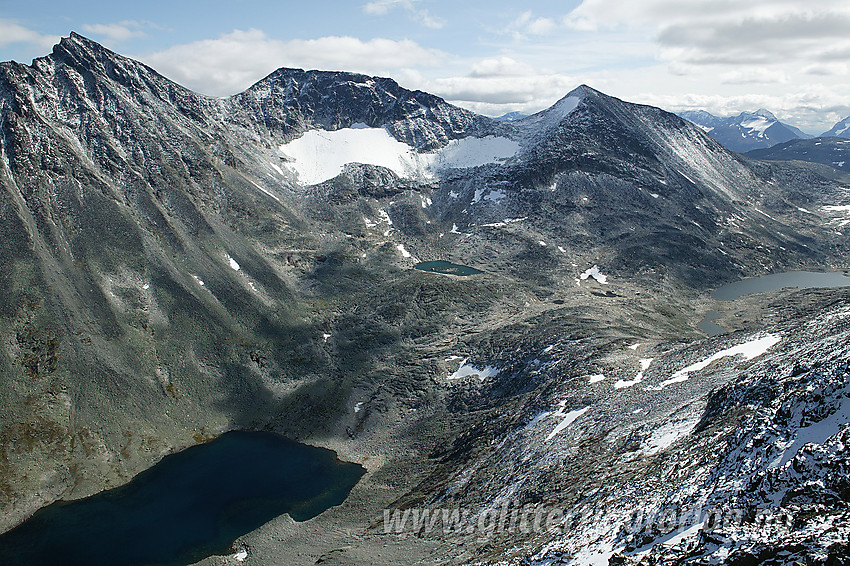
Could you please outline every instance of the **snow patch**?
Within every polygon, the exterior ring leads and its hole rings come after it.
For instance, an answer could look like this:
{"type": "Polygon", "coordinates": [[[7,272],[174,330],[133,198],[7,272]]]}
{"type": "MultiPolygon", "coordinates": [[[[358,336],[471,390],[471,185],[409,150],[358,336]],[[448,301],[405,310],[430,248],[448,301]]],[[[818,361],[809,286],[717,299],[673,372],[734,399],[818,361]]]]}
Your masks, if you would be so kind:
{"type": "Polygon", "coordinates": [[[565,401],[561,403],[561,407],[556,412],[552,413],[555,416],[563,417],[563,419],[552,431],[545,440],[548,441],[552,439],[585,413],[591,408],[589,406],[582,409],[571,411],[567,413],[562,412],[566,403],[565,401]]]}
{"type": "Polygon", "coordinates": [[[713,362],[726,357],[731,357],[742,355],[745,360],[751,360],[764,354],[772,347],[781,341],[781,336],[777,334],[768,334],[763,336],[735,346],[722,350],[707,358],[699,362],[690,365],[676,372],[668,379],[660,383],[654,390],[660,390],[671,384],[688,380],[689,374],[703,369],[709,366],[713,362]]]}
{"type": "Polygon", "coordinates": [[[487,136],[483,138],[469,137],[451,141],[444,148],[432,153],[420,153],[408,144],[398,141],[385,128],[371,128],[359,123],[352,127],[332,131],[322,130],[310,130],[300,137],[278,147],[279,153],[286,161],[286,166],[293,170],[302,185],[312,185],[332,179],[341,173],[346,164],[359,163],[384,167],[404,178],[421,179],[433,177],[434,171],[445,168],[467,168],[502,162],[514,156],[521,149],[518,143],[505,137],[487,136]]]}
{"type": "Polygon", "coordinates": [[[488,378],[497,375],[501,370],[493,366],[487,366],[480,368],[467,363],[468,358],[465,358],[461,363],[461,364],[457,371],[447,377],[450,380],[458,379],[474,375],[478,377],[481,382],[488,378]]]}
{"type": "Polygon", "coordinates": [[[607,276],[601,273],[599,267],[596,265],[593,266],[581,274],[580,275],[580,280],[585,280],[591,277],[601,284],[607,284],[607,276]]]}
{"type": "Polygon", "coordinates": [[[304,185],[313,185],[333,178],[340,174],[347,163],[360,163],[385,167],[402,177],[413,177],[424,174],[427,165],[410,146],[397,140],[384,128],[366,128],[358,126],[333,131],[319,130],[309,130],[301,137],[279,146],[279,153],[288,160],[286,164],[295,172],[300,183],[304,185]]]}
{"type": "Polygon", "coordinates": [[[406,258],[411,258],[412,254],[406,250],[405,246],[403,244],[399,244],[395,246],[405,259],[406,258]]]}
{"type": "Polygon", "coordinates": [[[230,255],[226,255],[230,266],[234,271],[238,271],[240,270],[240,266],[230,255]]]}
{"type": "Polygon", "coordinates": [[[590,376],[589,377],[589,383],[591,384],[596,383],[602,381],[606,379],[606,376],[603,374],[595,374],[590,376]]]}

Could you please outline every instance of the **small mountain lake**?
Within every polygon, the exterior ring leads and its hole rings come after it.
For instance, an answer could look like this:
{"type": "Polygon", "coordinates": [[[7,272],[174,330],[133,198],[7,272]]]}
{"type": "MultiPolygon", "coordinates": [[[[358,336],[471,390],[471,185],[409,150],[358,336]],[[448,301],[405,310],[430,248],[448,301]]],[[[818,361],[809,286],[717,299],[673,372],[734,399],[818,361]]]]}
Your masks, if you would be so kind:
{"type": "Polygon", "coordinates": [[[743,295],[777,290],[785,288],[834,288],[846,286],[850,286],[850,278],[841,272],[822,272],[791,271],[766,275],[761,277],[744,279],[720,287],[711,294],[715,299],[726,301],[734,300],[743,295]]]}
{"type": "Polygon", "coordinates": [[[468,276],[483,273],[483,271],[467,266],[456,264],[442,260],[435,261],[421,262],[415,265],[413,269],[434,273],[447,274],[461,276],[468,276]]]}
{"type": "MultiPolygon", "coordinates": [[[[788,288],[834,288],[850,286],[850,278],[842,272],[824,272],[790,271],[741,280],[720,287],[711,294],[714,299],[722,301],[730,301],[735,300],[744,295],[778,290],[788,288]]],[[[720,313],[714,310],[709,310],[699,324],[698,328],[711,337],[727,333],[726,329],[713,321],[721,317],[720,313]]]]}
{"type": "Polygon", "coordinates": [[[234,431],[207,442],[170,455],[123,486],[76,501],[54,503],[38,511],[28,520],[0,537],[0,564],[90,566],[94,564],[125,565],[187,565],[215,554],[228,554],[237,538],[258,528],[275,517],[287,513],[296,521],[305,521],[343,502],[365,471],[361,465],[340,461],[333,451],[298,443],[271,433],[234,431]]]}

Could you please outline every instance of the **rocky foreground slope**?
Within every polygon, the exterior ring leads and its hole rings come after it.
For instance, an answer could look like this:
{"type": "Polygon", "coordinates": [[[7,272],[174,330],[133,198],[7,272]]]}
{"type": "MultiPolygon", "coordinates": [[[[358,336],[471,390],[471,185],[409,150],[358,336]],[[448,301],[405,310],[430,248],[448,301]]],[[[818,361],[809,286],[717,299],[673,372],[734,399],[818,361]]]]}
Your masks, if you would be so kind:
{"type": "Polygon", "coordinates": [[[256,564],[441,562],[542,563],[599,561],[782,560],[805,553],[827,560],[846,555],[846,458],[845,291],[810,291],[744,299],[717,307],[706,292],[724,281],[794,268],[847,268],[848,193],[842,179],[787,164],[753,161],[727,151],[693,124],[655,108],[630,104],[582,86],[542,113],[514,121],[494,121],[384,79],[351,74],[281,69],[233,98],[213,99],[188,91],[146,67],[74,34],[31,65],[0,65],[0,228],[4,244],[0,252],[0,394],[6,410],[0,416],[0,528],[7,529],[52,500],[81,497],[125,481],[166,454],[234,428],[268,429],[330,448],[370,469],[345,505],[303,525],[279,518],[237,543],[256,564]],[[435,509],[465,512],[470,529],[385,528],[383,512],[435,509]],[[481,531],[490,511],[542,508],[561,511],[547,528],[481,531]],[[442,258],[483,270],[470,278],[414,271],[415,262],[442,258]],[[696,325],[709,308],[718,308],[729,334],[707,340],[696,325]],[[787,530],[763,533],[757,518],[764,508],[787,530]],[[711,530],[707,511],[728,509],[734,519],[711,530]],[[662,511],[695,511],[682,520],[660,521],[662,511]]]}

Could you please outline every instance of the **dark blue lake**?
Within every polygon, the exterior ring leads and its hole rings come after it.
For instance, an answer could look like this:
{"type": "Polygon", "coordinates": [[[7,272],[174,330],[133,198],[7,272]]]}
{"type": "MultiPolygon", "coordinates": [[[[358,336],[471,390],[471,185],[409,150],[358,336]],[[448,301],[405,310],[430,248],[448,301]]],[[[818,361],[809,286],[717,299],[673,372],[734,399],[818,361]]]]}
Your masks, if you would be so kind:
{"type": "Polygon", "coordinates": [[[215,554],[228,554],[235,539],[254,530],[275,517],[287,513],[296,521],[307,520],[342,502],[366,470],[359,465],[340,461],[333,451],[301,444],[269,432],[228,432],[211,441],[169,456],[125,485],[81,500],[55,503],[40,510],[23,524],[0,536],[0,564],[85,566],[100,565],[186,565],[215,554]]]}
{"type": "Polygon", "coordinates": [[[468,276],[483,273],[483,271],[467,266],[456,264],[442,260],[435,261],[421,262],[414,265],[414,268],[421,271],[462,276],[468,276]]]}

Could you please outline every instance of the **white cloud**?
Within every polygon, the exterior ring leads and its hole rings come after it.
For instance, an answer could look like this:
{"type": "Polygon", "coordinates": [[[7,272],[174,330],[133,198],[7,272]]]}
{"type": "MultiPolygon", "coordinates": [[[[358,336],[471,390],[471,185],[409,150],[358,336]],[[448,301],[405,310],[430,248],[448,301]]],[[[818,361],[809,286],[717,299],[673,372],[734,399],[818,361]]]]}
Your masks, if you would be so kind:
{"type": "Polygon", "coordinates": [[[472,64],[470,72],[466,75],[435,78],[428,78],[417,71],[408,69],[401,72],[398,80],[404,87],[420,89],[439,95],[452,103],[482,114],[494,116],[513,111],[531,113],[550,106],[579,84],[575,78],[564,74],[540,72],[531,66],[508,57],[481,60],[472,64]]]}
{"type": "Polygon", "coordinates": [[[662,59],[685,66],[720,65],[760,65],[821,60],[837,50],[841,52],[850,47],[850,3],[845,0],[820,0],[806,4],[795,0],[653,0],[625,3],[618,0],[585,0],[564,18],[565,23],[578,30],[641,28],[659,45],[662,59]]]}
{"type": "Polygon", "coordinates": [[[518,38],[525,34],[534,35],[547,35],[553,32],[557,29],[558,25],[554,19],[545,17],[535,17],[532,11],[526,11],[510,24],[508,29],[513,32],[518,38]]]}
{"type": "Polygon", "coordinates": [[[781,84],[789,82],[790,78],[785,71],[765,68],[753,68],[744,70],[734,70],[726,72],[721,75],[721,82],[725,84],[735,84],[739,85],[750,84],[781,84]]]}
{"type": "Polygon", "coordinates": [[[476,77],[480,78],[484,77],[503,76],[520,76],[533,74],[534,71],[532,67],[524,63],[519,62],[506,56],[485,59],[477,63],[473,64],[470,74],[471,77],[476,77]]]}
{"type": "Polygon", "coordinates": [[[847,63],[833,62],[835,63],[819,63],[806,66],[802,71],[806,74],[824,76],[835,76],[846,75],[850,72],[850,68],[847,63]]]}
{"type": "Polygon", "coordinates": [[[386,15],[396,8],[400,8],[407,12],[411,19],[420,23],[426,27],[434,29],[438,29],[445,26],[445,20],[432,16],[427,9],[420,9],[416,7],[417,0],[375,0],[368,3],[363,6],[363,11],[368,14],[381,16],[386,15]]]}
{"type": "Polygon", "coordinates": [[[116,23],[104,24],[85,24],[80,27],[86,33],[96,36],[104,37],[114,42],[119,42],[134,38],[146,37],[146,33],[140,28],[145,27],[142,23],[130,20],[127,20],[116,23]]]}
{"type": "Polygon", "coordinates": [[[16,43],[21,43],[32,44],[43,49],[48,49],[60,41],[60,36],[43,35],[22,26],[12,21],[0,18],[0,46],[4,46],[16,43]]]}
{"type": "Polygon", "coordinates": [[[351,71],[372,74],[392,74],[398,69],[413,67],[425,67],[437,65],[445,59],[445,54],[437,50],[425,48],[410,40],[394,40],[377,38],[365,41],[352,37],[324,37],[316,39],[283,41],[270,38],[261,30],[234,30],[218,38],[174,46],[166,50],[138,57],[143,61],[177,82],[197,91],[214,96],[222,96],[240,92],[276,69],[282,67],[351,71]]]}

